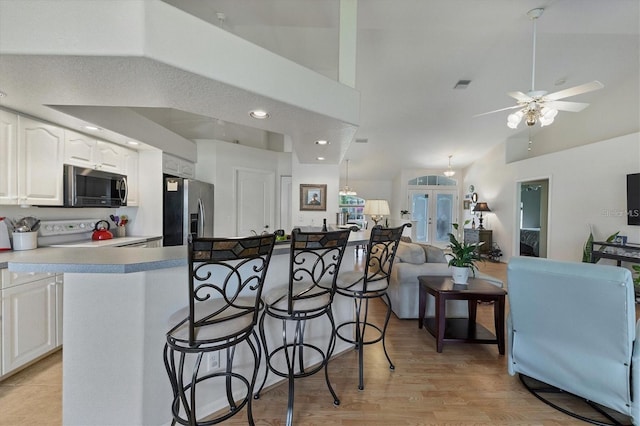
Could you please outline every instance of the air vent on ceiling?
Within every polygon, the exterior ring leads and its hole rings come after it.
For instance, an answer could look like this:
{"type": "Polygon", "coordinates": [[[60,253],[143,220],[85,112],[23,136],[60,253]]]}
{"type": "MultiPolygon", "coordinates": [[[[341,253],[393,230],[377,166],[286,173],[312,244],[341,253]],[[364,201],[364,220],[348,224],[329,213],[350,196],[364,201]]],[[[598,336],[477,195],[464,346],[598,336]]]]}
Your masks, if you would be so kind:
{"type": "Polygon", "coordinates": [[[368,143],[368,139],[366,138],[358,138],[354,140],[356,141],[354,142],[359,143],[368,143]]]}
{"type": "Polygon", "coordinates": [[[469,85],[471,82],[471,80],[459,80],[454,87],[454,89],[466,89],[469,85]]]}

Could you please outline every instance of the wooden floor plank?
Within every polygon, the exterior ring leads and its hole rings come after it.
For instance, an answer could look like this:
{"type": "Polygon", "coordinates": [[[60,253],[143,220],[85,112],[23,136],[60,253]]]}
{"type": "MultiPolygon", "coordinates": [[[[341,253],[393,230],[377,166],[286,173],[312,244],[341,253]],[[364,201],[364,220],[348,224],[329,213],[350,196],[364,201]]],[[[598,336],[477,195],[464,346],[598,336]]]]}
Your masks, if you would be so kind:
{"type": "MultiPolygon", "coordinates": [[[[388,332],[388,350],[396,367],[395,371],[390,371],[381,345],[367,346],[365,352],[365,390],[357,390],[358,371],[356,351],[347,351],[330,362],[330,374],[332,383],[341,401],[340,406],[334,406],[322,373],[297,381],[294,420],[296,425],[386,425],[574,425],[584,424],[543,404],[525,390],[518,378],[509,376],[506,367],[506,356],[499,355],[497,345],[445,343],[443,353],[436,353],[435,339],[423,329],[418,329],[416,320],[400,320],[393,315],[388,332]]],[[[62,352],[58,352],[21,372],[0,384],[0,425],[61,425],[62,352]]],[[[287,398],[287,384],[281,384],[265,391],[252,405],[257,425],[282,425],[285,421],[287,398]]],[[[506,282],[506,264],[486,262],[479,268],[484,272],[502,279],[506,282]]],[[[478,321],[493,330],[493,305],[479,305],[478,321]]],[[[246,425],[246,413],[244,412],[224,424],[246,425]]],[[[382,318],[384,305],[376,302],[372,314],[378,319],[382,318]]]]}

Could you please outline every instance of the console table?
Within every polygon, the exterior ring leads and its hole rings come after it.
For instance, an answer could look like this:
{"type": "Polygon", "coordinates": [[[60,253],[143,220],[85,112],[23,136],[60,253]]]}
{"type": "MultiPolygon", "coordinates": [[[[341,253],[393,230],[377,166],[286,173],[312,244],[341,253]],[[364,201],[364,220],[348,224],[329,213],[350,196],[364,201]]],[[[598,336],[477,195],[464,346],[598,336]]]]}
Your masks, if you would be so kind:
{"type": "Polygon", "coordinates": [[[492,248],[492,230],[482,229],[470,229],[464,228],[464,243],[471,244],[477,244],[483,242],[484,244],[477,248],[480,255],[489,256],[490,252],[492,248]]]}
{"type": "Polygon", "coordinates": [[[594,263],[601,259],[609,259],[616,260],[617,266],[621,266],[621,262],[640,263],[640,244],[627,243],[623,245],[611,242],[591,242],[591,262],[594,263]],[[599,246],[598,250],[595,246],[599,246]]]}

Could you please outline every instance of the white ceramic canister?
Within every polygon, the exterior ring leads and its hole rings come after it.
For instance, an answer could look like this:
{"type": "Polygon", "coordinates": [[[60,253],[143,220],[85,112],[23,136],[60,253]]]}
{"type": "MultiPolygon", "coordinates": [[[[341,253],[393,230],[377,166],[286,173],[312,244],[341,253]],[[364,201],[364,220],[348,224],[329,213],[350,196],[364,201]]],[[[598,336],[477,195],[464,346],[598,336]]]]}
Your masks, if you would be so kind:
{"type": "Polygon", "coordinates": [[[38,231],[34,232],[13,232],[13,248],[15,251],[37,249],[37,239],[38,231]]]}

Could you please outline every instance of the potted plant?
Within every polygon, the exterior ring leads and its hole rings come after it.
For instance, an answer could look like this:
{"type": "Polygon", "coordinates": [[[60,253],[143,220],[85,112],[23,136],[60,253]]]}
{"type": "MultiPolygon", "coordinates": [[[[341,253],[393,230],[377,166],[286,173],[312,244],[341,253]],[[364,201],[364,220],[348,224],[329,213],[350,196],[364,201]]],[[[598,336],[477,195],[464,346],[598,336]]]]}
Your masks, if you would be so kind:
{"type": "Polygon", "coordinates": [[[633,265],[632,266],[632,270],[637,274],[633,279],[635,294],[637,302],[640,297],[640,265],[636,264],[635,264],[633,265]]]}
{"type": "MultiPolygon", "coordinates": [[[[459,242],[457,238],[453,233],[448,233],[450,242],[449,247],[451,251],[449,255],[450,258],[448,264],[452,269],[452,278],[455,284],[466,284],[468,279],[469,272],[470,270],[475,278],[476,262],[479,261],[483,261],[477,249],[480,246],[485,243],[484,242],[469,244],[463,242],[459,242]]],[[[453,223],[452,225],[456,232],[458,228],[458,223],[453,223]]],[[[470,220],[466,220],[464,224],[468,224],[470,220]]]]}

